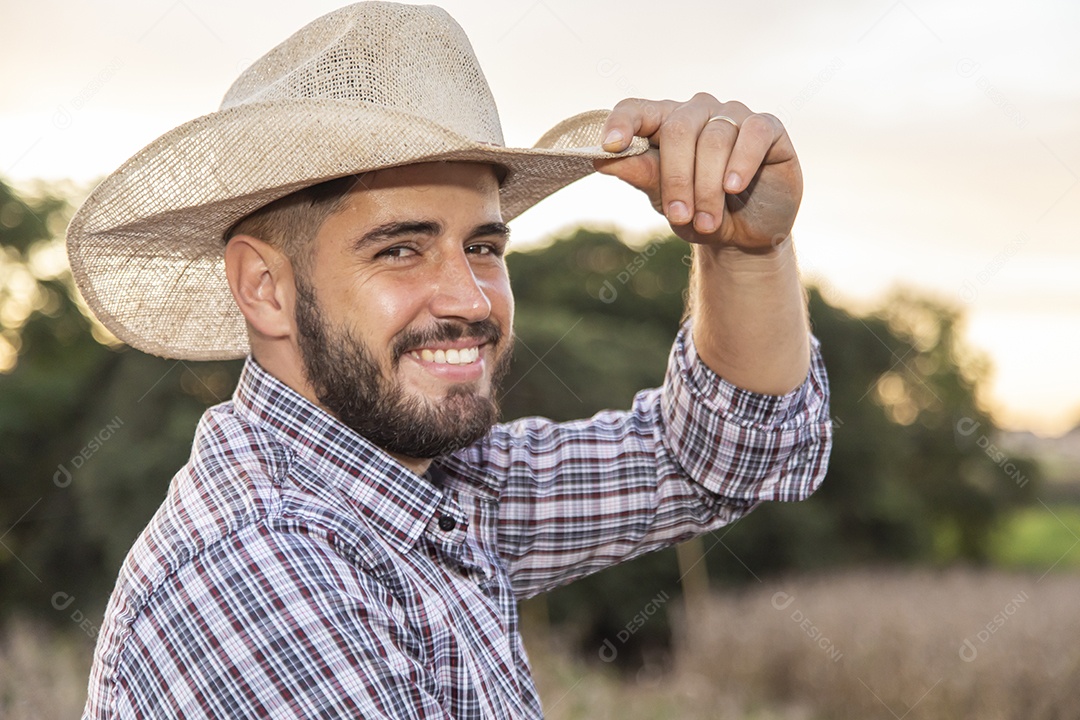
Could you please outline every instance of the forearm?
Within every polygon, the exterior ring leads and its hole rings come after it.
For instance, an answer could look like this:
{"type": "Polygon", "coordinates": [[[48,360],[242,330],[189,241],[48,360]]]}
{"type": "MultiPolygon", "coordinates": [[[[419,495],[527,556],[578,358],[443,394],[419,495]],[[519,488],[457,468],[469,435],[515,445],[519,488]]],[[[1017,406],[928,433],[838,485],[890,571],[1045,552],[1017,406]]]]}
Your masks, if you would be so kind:
{"type": "Polygon", "coordinates": [[[734,385],[753,392],[772,395],[783,395],[802,384],[808,373],[810,362],[809,331],[805,294],[800,282],[793,245],[790,237],[767,252],[753,253],[729,246],[694,245],[694,259],[690,303],[694,339],[699,356],[718,375],[734,385]]]}

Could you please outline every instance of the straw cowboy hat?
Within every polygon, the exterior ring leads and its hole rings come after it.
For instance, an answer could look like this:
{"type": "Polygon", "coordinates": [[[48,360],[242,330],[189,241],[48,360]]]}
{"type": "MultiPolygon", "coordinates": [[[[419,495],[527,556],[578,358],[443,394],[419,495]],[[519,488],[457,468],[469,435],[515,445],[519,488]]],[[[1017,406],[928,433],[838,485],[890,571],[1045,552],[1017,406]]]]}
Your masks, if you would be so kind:
{"type": "MultiPolygon", "coordinates": [[[[145,352],[178,359],[209,360],[239,358],[249,351],[244,320],[232,298],[223,268],[224,233],[245,215],[298,189],[337,177],[412,163],[441,160],[487,162],[506,169],[500,192],[503,220],[510,220],[546,196],[593,171],[593,159],[617,156],[599,148],[599,135],[608,111],[595,111],[571,117],[555,126],[532,148],[505,148],[495,103],[467,37],[457,23],[440,8],[367,1],[345,7],[312,22],[247,68],[228,91],[219,110],[184,124],[151,143],[104,180],[85,201],[67,229],[68,254],[76,284],[100,321],[121,340],[145,352]]],[[[639,137],[623,155],[644,152],[648,143],[639,137]]]]}

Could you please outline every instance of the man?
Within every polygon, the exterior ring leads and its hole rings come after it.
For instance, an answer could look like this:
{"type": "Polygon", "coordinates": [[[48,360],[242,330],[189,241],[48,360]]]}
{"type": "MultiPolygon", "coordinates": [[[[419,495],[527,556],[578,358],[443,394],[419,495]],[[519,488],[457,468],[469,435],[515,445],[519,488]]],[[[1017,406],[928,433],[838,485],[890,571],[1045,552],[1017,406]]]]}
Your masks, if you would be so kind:
{"type": "Polygon", "coordinates": [[[562,122],[531,149],[505,149],[490,93],[462,30],[439,8],[363,3],[338,10],[299,31],[240,75],[217,112],[177,128],[142,151],[94,190],[69,228],[69,254],[80,289],[103,323],[133,346],[170,357],[205,359],[250,355],[233,400],[208,410],[197,430],[192,455],[122,568],[96,650],[85,717],[231,717],[537,718],[541,709],[518,631],[517,601],[615,563],[730,523],[764,500],[797,500],[813,492],[823,475],[830,444],[826,379],[808,324],[789,234],[802,193],[798,160],[779,121],[703,94],[685,103],[632,100],[562,122]],[[678,336],[663,389],[639,392],[631,409],[563,425],[536,418],[496,426],[495,389],[511,352],[513,303],[503,258],[509,236],[504,223],[548,194],[592,170],[597,168],[641,188],[695,251],[690,318],[678,336]]]}

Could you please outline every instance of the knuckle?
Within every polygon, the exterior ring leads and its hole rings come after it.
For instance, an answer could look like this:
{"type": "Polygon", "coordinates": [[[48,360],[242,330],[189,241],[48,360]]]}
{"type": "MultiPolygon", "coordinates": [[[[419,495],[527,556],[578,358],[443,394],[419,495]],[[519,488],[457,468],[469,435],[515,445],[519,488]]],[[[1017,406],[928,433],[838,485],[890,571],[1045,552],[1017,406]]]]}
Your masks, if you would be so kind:
{"type": "Polygon", "coordinates": [[[755,114],[747,117],[743,122],[739,134],[749,136],[755,139],[761,139],[766,140],[774,136],[776,128],[772,121],[761,115],[755,114]]]}
{"type": "Polygon", "coordinates": [[[678,138],[688,136],[692,131],[692,126],[691,119],[686,113],[682,113],[675,111],[662,123],[661,132],[662,138],[678,138]]]}
{"type": "Polygon", "coordinates": [[[732,110],[742,114],[751,114],[754,112],[740,101],[728,101],[723,104],[723,110],[724,114],[731,114],[732,110]]]}
{"type": "Polygon", "coordinates": [[[664,115],[664,106],[660,103],[649,102],[640,107],[645,116],[652,124],[657,125],[661,123],[664,115]]]}
{"type": "Polygon", "coordinates": [[[659,126],[663,117],[663,102],[650,100],[637,97],[630,97],[620,100],[614,107],[610,117],[615,117],[622,121],[632,123],[636,121],[649,126],[659,126]]]}
{"type": "Polygon", "coordinates": [[[782,124],[775,116],[765,113],[757,113],[749,116],[743,125],[750,124],[757,130],[763,131],[771,133],[776,131],[782,128],[782,124]]]}
{"type": "Polygon", "coordinates": [[[759,113],[756,115],[770,124],[773,128],[782,129],[783,125],[782,121],[774,114],[765,112],[766,113],[759,113]]]}
{"type": "Polygon", "coordinates": [[[654,162],[648,164],[648,167],[644,168],[642,173],[644,178],[643,187],[654,188],[658,188],[660,185],[660,177],[661,179],[659,164],[654,162]]]}
{"type": "Polygon", "coordinates": [[[672,190],[683,190],[687,188],[691,185],[692,180],[691,176],[683,172],[670,172],[663,175],[662,185],[666,193],[672,190]]]}
{"type": "Polygon", "coordinates": [[[695,191],[694,205],[695,210],[711,214],[715,217],[719,217],[723,214],[724,206],[724,193],[722,189],[718,187],[710,189],[702,187],[698,187],[695,191]]]}
{"type": "Polygon", "coordinates": [[[616,103],[611,112],[608,119],[609,124],[611,121],[626,122],[636,115],[640,115],[644,106],[645,101],[637,98],[626,98],[616,103]]]}
{"type": "Polygon", "coordinates": [[[736,135],[732,126],[725,122],[712,122],[707,124],[697,139],[697,152],[725,153],[730,149],[736,135]]]}

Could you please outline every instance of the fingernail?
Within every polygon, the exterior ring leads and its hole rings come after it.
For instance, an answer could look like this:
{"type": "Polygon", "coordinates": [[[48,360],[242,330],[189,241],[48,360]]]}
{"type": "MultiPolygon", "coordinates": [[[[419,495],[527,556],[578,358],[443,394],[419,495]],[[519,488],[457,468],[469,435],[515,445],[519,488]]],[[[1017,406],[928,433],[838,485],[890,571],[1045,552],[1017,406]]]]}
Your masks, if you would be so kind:
{"type": "Polygon", "coordinates": [[[608,133],[603,142],[603,146],[607,148],[612,145],[615,145],[617,150],[621,145],[621,143],[624,137],[621,131],[617,129],[613,129],[608,133]]]}
{"type": "Polygon", "coordinates": [[[712,233],[715,229],[715,219],[711,214],[703,212],[698,212],[695,217],[695,228],[699,231],[706,234],[712,233]]]}
{"type": "Polygon", "coordinates": [[[741,186],[741,178],[736,172],[732,172],[727,175],[724,187],[729,190],[735,190],[741,186]]]}
{"type": "Polygon", "coordinates": [[[690,215],[689,210],[683,202],[679,201],[674,201],[669,204],[668,217],[670,221],[678,223],[684,223],[690,221],[690,215]]]}

